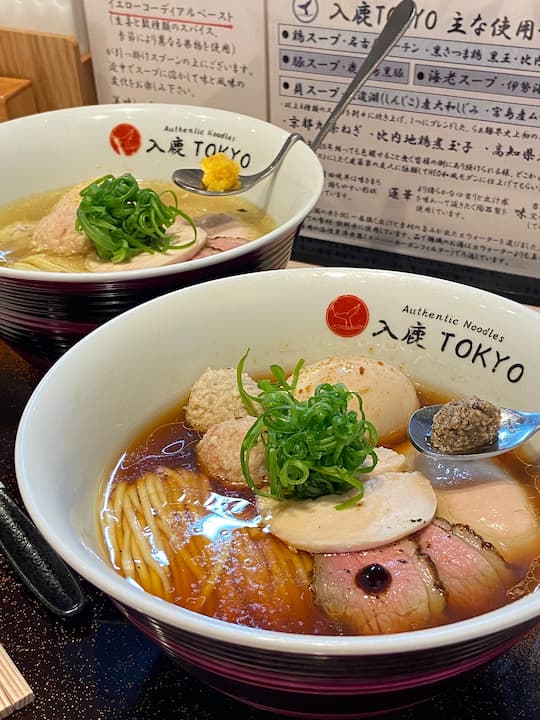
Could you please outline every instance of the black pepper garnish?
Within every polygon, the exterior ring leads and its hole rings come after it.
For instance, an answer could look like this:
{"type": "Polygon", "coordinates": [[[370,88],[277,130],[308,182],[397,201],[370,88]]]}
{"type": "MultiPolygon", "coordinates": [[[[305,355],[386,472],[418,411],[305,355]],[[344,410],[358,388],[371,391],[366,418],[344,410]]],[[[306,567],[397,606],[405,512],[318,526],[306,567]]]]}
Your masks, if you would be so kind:
{"type": "Polygon", "coordinates": [[[355,578],[356,585],[365,592],[371,594],[377,594],[385,591],[390,585],[392,578],[390,572],[383,566],[378,563],[372,563],[359,570],[355,578]]]}

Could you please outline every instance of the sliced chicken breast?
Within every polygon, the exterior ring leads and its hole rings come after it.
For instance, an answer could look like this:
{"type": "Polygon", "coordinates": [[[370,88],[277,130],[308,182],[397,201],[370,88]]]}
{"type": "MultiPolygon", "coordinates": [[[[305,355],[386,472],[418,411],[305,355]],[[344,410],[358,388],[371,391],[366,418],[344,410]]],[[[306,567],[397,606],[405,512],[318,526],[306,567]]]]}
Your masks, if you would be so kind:
{"type": "Polygon", "coordinates": [[[113,271],[117,272],[164,266],[183,262],[192,258],[206,245],[207,236],[204,230],[198,228],[194,244],[188,245],[195,237],[191,226],[183,225],[169,232],[175,245],[187,245],[187,247],[171,248],[165,252],[143,252],[124,262],[116,263],[100,260],[94,253],[85,260],[85,265],[88,270],[94,272],[106,272],[113,271]]]}
{"type": "Polygon", "coordinates": [[[453,523],[460,523],[470,526],[483,538],[492,544],[508,563],[527,563],[537,556],[540,545],[540,519],[524,487],[507,472],[504,466],[495,460],[477,461],[471,463],[441,462],[422,456],[417,459],[417,467],[431,478],[438,498],[438,514],[453,523]]]}
{"type": "Polygon", "coordinates": [[[416,472],[387,472],[369,477],[364,484],[364,497],[352,507],[338,509],[338,505],[351,498],[358,492],[356,488],[342,495],[327,495],[312,500],[280,501],[261,497],[257,498],[257,506],[272,533],[288,545],[314,553],[349,552],[378,547],[410,535],[431,522],[437,507],[436,496],[428,479],[420,473],[416,472]]]}

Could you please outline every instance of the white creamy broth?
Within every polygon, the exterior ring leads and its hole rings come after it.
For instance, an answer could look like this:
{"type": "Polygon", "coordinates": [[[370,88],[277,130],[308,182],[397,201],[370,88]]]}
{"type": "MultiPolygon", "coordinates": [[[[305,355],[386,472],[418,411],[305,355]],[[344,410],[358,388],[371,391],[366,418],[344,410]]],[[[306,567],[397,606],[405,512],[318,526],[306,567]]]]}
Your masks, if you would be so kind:
{"type": "MultiPolygon", "coordinates": [[[[71,272],[88,272],[88,258],[93,254],[93,249],[80,252],[55,252],[36,247],[34,234],[37,224],[49,214],[59,200],[76,188],[83,187],[92,180],[77,186],[53,190],[28,197],[0,208],[0,267],[71,272]]],[[[158,193],[173,191],[178,200],[178,207],[193,219],[196,225],[210,222],[206,244],[195,257],[216,254],[258,238],[274,229],[277,225],[266,212],[239,196],[213,197],[198,195],[184,191],[168,182],[158,181],[139,181],[140,187],[150,187],[158,193]]],[[[164,195],[165,204],[171,204],[171,198],[164,195]]],[[[73,227],[76,220],[73,211],[73,227]]]]}

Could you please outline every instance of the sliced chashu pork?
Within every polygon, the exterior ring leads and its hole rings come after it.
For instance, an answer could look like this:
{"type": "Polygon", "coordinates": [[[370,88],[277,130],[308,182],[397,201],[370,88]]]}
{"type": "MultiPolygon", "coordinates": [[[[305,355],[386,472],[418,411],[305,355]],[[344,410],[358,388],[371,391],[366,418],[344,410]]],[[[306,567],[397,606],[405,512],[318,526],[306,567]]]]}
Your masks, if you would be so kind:
{"type": "Polygon", "coordinates": [[[247,242],[254,239],[260,235],[253,227],[242,221],[242,219],[225,213],[211,213],[197,219],[197,224],[204,229],[207,234],[208,238],[207,244],[197,254],[194,259],[198,259],[219,253],[238,247],[242,246],[247,242]]]}
{"type": "Polygon", "coordinates": [[[433,626],[445,621],[462,619],[503,605],[514,579],[509,567],[489,543],[464,526],[451,524],[438,517],[432,523],[411,537],[381,548],[357,553],[321,554],[314,556],[314,588],[316,599],[330,617],[363,634],[401,632],[433,626]],[[388,574],[385,586],[381,589],[366,590],[365,582],[361,583],[361,576],[374,571],[372,566],[377,566],[378,576],[388,574]]]}
{"type": "Polygon", "coordinates": [[[537,556],[540,543],[540,519],[527,495],[525,487],[512,477],[496,459],[484,461],[478,460],[468,463],[458,463],[450,461],[438,461],[423,455],[418,458],[417,467],[431,478],[438,498],[438,514],[451,522],[468,525],[495,547],[508,563],[526,564],[537,556]]]}
{"type": "Polygon", "coordinates": [[[331,619],[343,623],[354,632],[366,635],[409,631],[434,626],[442,621],[445,608],[445,592],[438,582],[437,575],[429,558],[422,554],[413,540],[405,539],[390,545],[362,552],[316,555],[314,561],[314,587],[316,600],[331,619]],[[379,593],[367,593],[359,585],[358,575],[372,565],[382,566],[389,574],[391,579],[387,589],[379,593]]]}
{"type": "Polygon", "coordinates": [[[218,254],[228,250],[245,245],[245,241],[235,238],[217,238],[208,241],[204,248],[195,255],[193,259],[198,259],[218,254]]]}
{"type": "Polygon", "coordinates": [[[434,563],[440,580],[446,589],[449,609],[464,618],[477,613],[479,607],[485,612],[501,606],[507,601],[506,591],[514,583],[515,578],[510,568],[494,548],[466,525],[452,524],[441,518],[436,518],[431,524],[417,534],[415,538],[421,551],[429,555],[434,563]]]}
{"type": "Polygon", "coordinates": [[[256,230],[245,222],[239,217],[225,213],[210,213],[197,218],[197,225],[203,228],[208,236],[209,240],[214,240],[218,238],[233,238],[244,242],[256,238],[258,234],[256,230]]]}

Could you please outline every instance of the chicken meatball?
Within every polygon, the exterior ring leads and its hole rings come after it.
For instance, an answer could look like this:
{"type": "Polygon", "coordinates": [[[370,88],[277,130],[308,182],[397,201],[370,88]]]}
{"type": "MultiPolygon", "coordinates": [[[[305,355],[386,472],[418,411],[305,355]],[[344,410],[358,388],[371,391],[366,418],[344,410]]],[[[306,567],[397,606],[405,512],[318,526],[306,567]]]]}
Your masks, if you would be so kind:
{"type": "Polygon", "coordinates": [[[80,191],[83,186],[76,186],[61,197],[51,211],[40,220],[35,226],[32,237],[32,245],[37,252],[48,252],[59,255],[71,255],[88,252],[94,247],[86,234],[76,231],[75,226],[77,209],[81,201],[80,191]]]}
{"type": "MultiPolygon", "coordinates": [[[[228,368],[214,369],[208,368],[194,384],[191,390],[185,410],[186,420],[192,427],[200,432],[205,433],[211,426],[226,421],[246,417],[248,412],[238,391],[235,368],[228,368]]],[[[257,395],[259,391],[255,381],[245,372],[242,376],[243,386],[250,395],[257,395]]]]}
{"type": "MultiPolygon", "coordinates": [[[[251,415],[246,417],[227,421],[212,426],[197,445],[197,456],[202,470],[211,477],[218,479],[228,487],[246,487],[246,482],[241,467],[240,452],[243,439],[255,420],[251,415]]],[[[249,466],[252,477],[256,485],[260,486],[265,483],[267,476],[263,445],[259,442],[250,453],[249,466]]]]}

